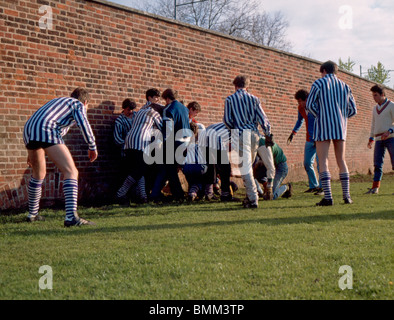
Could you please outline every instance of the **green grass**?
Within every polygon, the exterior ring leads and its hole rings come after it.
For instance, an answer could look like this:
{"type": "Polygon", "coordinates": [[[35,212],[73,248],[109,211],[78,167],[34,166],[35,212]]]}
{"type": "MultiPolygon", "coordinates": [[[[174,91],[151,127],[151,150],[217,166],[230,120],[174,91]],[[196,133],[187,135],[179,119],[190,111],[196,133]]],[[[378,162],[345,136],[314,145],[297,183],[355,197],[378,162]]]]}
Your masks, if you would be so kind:
{"type": "MultiPolygon", "coordinates": [[[[333,182],[334,207],[319,208],[314,205],[321,197],[302,193],[307,188],[305,183],[295,183],[293,198],[260,203],[259,210],[243,209],[239,203],[202,202],[190,205],[138,206],[126,208],[116,205],[97,208],[79,208],[80,216],[94,221],[98,225],[63,229],[64,210],[41,210],[47,221],[29,224],[22,222],[26,213],[0,216],[0,299],[171,299],[222,299],[229,300],[298,299],[363,300],[382,299],[393,300],[393,268],[394,256],[393,247],[394,211],[393,207],[394,175],[385,175],[379,195],[363,195],[370,183],[370,178],[352,177],[351,190],[354,205],[342,205],[340,183],[333,182]],[[38,272],[41,265],[50,265],[53,271],[53,290],[39,290],[39,280],[43,275],[38,272]],[[338,270],[343,265],[349,265],[353,271],[353,289],[340,290],[338,282],[343,275],[338,270]]],[[[239,191],[236,196],[243,197],[239,191]]]]}

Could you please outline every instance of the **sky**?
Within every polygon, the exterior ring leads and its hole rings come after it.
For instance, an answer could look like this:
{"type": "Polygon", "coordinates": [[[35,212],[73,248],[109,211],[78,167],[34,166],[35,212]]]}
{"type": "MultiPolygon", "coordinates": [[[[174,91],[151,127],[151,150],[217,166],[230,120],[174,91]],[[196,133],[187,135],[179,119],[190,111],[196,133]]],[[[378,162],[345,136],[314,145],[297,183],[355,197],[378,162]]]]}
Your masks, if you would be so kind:
{"type": "MultiPolygon", "coordinates": [[[[379,60],[387,70],[391,70],[390,75],[391,79],[387,86],[394,88],[394,0],[274,0],[262,0],[256,10],[271,13],[280,10],[289,24],[287,31],[287,39],[293,44],[290,52],[323,62],[329,60],[338,62],[339,58],[346,62],[349,58],[356,63],[352,72],[360,76],[360,65],[363,76],[372,65],[376,66],[379,60]]],[[[131,7],[139,7],[144,0],[109,0],[112,2],[131,7]]]]}

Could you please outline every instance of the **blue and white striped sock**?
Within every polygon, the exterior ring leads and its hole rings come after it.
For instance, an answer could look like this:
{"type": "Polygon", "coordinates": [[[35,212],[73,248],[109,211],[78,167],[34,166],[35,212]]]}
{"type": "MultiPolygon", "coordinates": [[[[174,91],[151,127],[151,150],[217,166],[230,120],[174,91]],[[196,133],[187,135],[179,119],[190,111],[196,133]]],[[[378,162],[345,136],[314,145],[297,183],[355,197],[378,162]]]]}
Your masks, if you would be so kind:
{"type": "Polygon", "coordinates": [[[188,192],[189,196],[193,196],[194,194],[196,197],[199,191],[200,190],[198,185],[196,184],[192,184],[194,185],[190,185],[192,186],[190,187],[188,192]]]}
{"type": "Polygon", "coordinates": [[[63,183],[63,191],[65,199],[65,206],[66,216],[64,220],[69,221],[73,220],[77,211],[78,191],[78,181],[75,179],[66,179],[63,183]]]}
{"type": "Polygon", "coordinates": [[[39,208],[39,203],[41,198],[42,192],[42,185],[44,180],[34,179],[36,178],[31,177],[28,186],[28,192],[29,212],[28,217],[30,218],[35,216],[38,214],[39,208]]]}
{"type": "Polygon", "coordinates": [[[340,178],[342,189],[343,195],[343,199],[347,199],[350,198],[350,188],[349,173],[347,172],[343,173],[340,173],[340,178]]]}
{"type": "Polygon", "coordinates": [[[134,185],[136,181],[134,180],[132,176],[128,176],[125,180],[123,184],[119,190],[118,189],[117,196],[118,198],[122,198],[126,196],[131,187],[134,185]]]}
{"type": "Polygon", "coordinates": [[[319,175],[321,183],[324,193],[324,198],[328,200],[332,200],[331,185],[331,176],[329,171],[327,171],[319,173],[319,175]]]}
{"type": "Polygon", "coordinates": [[[143,177],[145,176],[141,177],[137,184],[137,190],[136,192],[138,197],[142,199],[148,198],[147,197],[145,183],[145,178],[143,177]]]}

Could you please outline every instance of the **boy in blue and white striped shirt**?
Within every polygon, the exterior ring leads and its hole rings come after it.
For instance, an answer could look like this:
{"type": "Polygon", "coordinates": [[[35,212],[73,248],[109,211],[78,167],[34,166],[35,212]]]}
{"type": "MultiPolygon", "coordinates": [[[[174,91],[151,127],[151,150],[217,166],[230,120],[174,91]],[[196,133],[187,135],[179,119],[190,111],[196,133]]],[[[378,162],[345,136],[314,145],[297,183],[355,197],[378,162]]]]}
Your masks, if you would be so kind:
{"type": "Polygon", "coordinates": [[[239,151],[242,161],[241,174],[246,190],[247,201],[245,206],[249,208],[258,208],[258,194],[257,189],[253,175],[252,165],[256,157],[259,142],[258,125],[261,126],[266,136],[271,137],[271,126],[258,98],[247,92],[250,81],[249,77],[241,75],[235,78],[233,82],[236,92],[232,95],[226,98],[223,123],[230,129],[237,129],[239,132],[239,151]]]}
{"type": "Polygon", "coordinates": [[[118,183],[123,183],[123,181],[127,176],[127,166],[126,155],[124,149],[125,139],[132,126],[133,111],[137,108],[137,104],[133,99],[127,98],[122,103],[122,111],[115,121],[114,129],[113,133],[114,141],[119,151],[117,160],[119,164],[119,178],[118,183]]]}
{"type": "Polygon", "coordinates": [[[345,158],[345,153],[348,118],[354,116],[357,112],[356,104],[350,88],[347,84],[337,78],[336,74],[338,70],[338,66],[333,61],[327,61],[321,65],[320,70],[322,77],[314,82],[311,89],[307,100],[306,109],[316,118],[314,126],[313,138],[316,142],[316,148],[319,161],[319,173],[320,179],[324,193],[324,198],[315,205],[322,206],[329,206],[333,205],[333,200],[331,192],[331,176],[328,167],[328,155],[331,140],[333,141],[336,159],[340,172],[340,179],[342,187],[343,197],[345,204],[350,204],[354,202],[350,199],[349,182],[349,173],[345,158]]]}
{"type": "Polygon", "coordinates": [[[43,181],[46,175],[46,162],[45,155],[47,155],[54,163],[64,176],[63,187],[65,202],[66,215],[64,223],[64,227],[93,224],[92,222],[80,218],[77,213],[78,185],[78,172],[70,152],[62,138],[75,123],[77,124],[80,129],[85,140],[89,147],[88,156],[91,162],[95,161],[98,155],[94,136],[87,118],[86,111],[89,101],[89,94],[84,88],[77,88],[72,92],[71,97],[65,97],[53,99],[40,108],[29,118],[24,127],[23,137],[28,153],[28,157],[27,161],[33,172],[28,186],[29,212],[27,219],[30,222],[44,220],[38,213],[43,181]]]}
{"type": "Polygon", "coordinates": [[[115,121],[114,132],[113,131],[114,139],[115,143],[121,148],[121,156],[123,157],[125,156],[124,152],[124,148],[125,138],[132,126],[133,109],[134,111],[137,106],[136,102],[132,99],[127,98],[122,103],[122,112],[115,121]]]}
{"type": "Polygon", "coordinates": [[[145,161],[145,157],[150,155],[149,147],[152,141],[152,137],[155,135],[155,131],[158,131],[161,136],[162,124],[162,118],[156,108],[162,108],[162,106],[154,104],[150,104],[150,105],[136,112],[133,117],[132,127],[125,139],[125,149],[128,166],[128,175],[123,184],[116,194],[119,199],[125,198],[131,187],[137,183],[139,188],[139,202],[147,202],[147,196],[145,188],[145,176],[148,166],[145,161]]]}

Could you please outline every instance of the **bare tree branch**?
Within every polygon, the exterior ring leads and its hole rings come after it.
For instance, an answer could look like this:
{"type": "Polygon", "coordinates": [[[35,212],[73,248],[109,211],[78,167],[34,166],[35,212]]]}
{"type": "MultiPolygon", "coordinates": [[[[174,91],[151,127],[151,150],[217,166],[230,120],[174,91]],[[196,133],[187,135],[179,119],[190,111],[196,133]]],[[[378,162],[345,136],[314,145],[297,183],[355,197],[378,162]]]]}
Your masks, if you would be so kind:
{"type": "MultiPolygon", "coordinates": [[[[213,30],[268,46],[283,50],[290,50],[292,46],[290,42],[286,39],[286,32],[289,25],[287,21],[281,12],[275,12],[272,14],[265,12],[260,13],[255,10],[258,8],[258,0],[209,0],[204,2],[193,3],[189,5],[181,6],[177,7],[177,19],[183,22],[189,23],[204,28],[213,30]]],[[[174,17],[174,0],[157,0],[153,2],[145,1],[142,9],[146,11],[150,12],[170,18],[174,17]]],[[[192,0],[179,0],[178,4],[192,2],[192,0]]]]}

